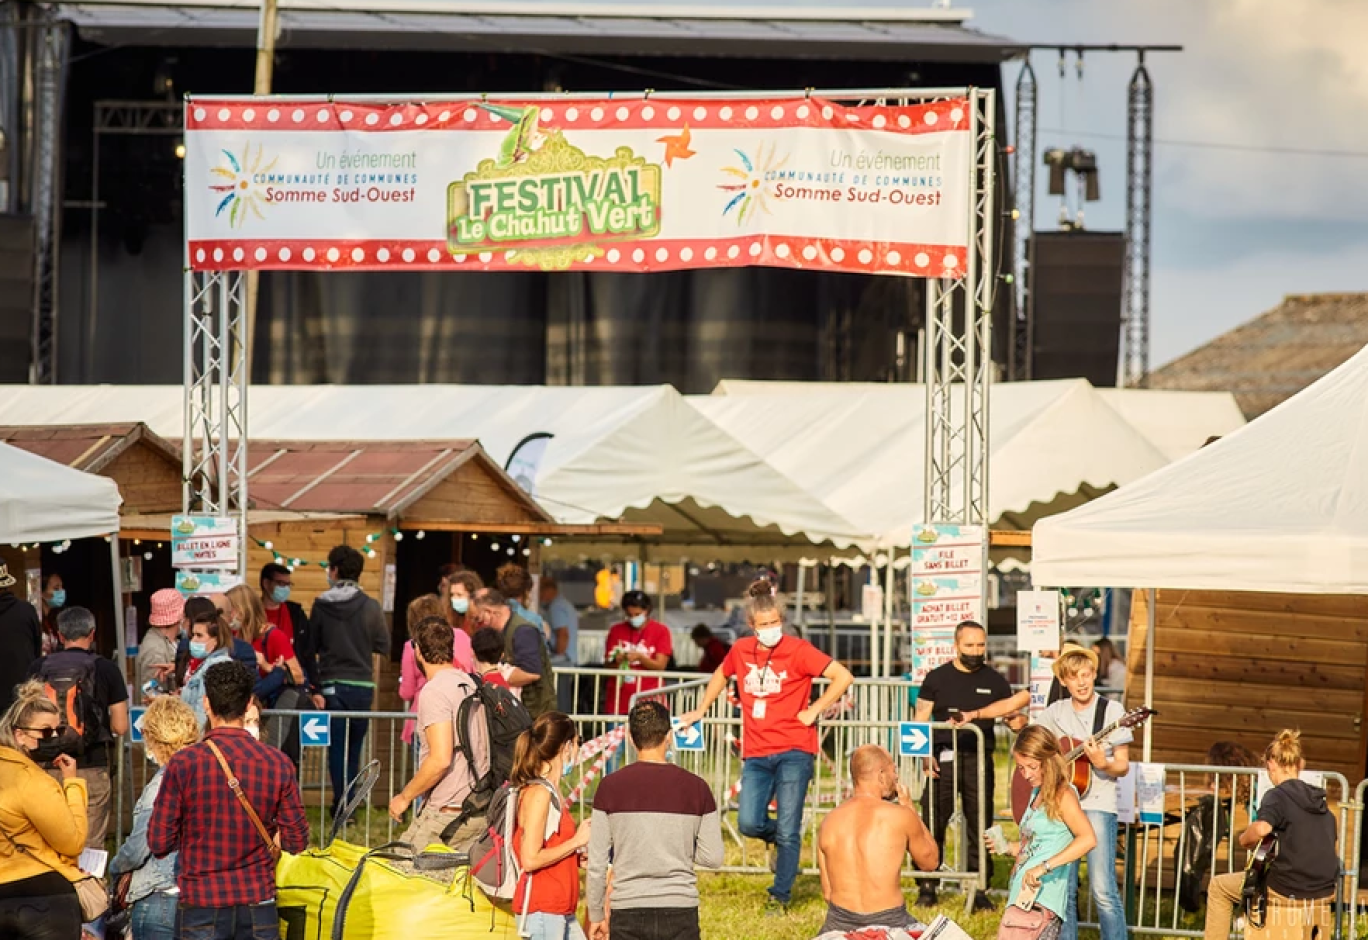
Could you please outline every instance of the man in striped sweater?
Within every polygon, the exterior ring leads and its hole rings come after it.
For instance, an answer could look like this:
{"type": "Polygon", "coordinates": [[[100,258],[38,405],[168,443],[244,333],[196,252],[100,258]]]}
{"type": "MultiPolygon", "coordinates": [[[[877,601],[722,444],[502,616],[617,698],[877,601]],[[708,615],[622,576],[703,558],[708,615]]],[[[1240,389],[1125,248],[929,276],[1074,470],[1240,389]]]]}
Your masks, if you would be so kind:
{"type": "Polygon", "coordinates": [[[666,757],[673,731],[668,710],[660,702],[646,701],[633,706],[628,719],[629,734],[638,754],[636,762],[605,777],[595,795],[587,881],[590,940],[608,940],[607,881],[610,860],[612,864],[612,940],[696,940],[700,937],[698,913],[699,903],[695,867],[718,868],[724,859],[719,815],[714,797],[703,779],[669,763],[666,757]]]}

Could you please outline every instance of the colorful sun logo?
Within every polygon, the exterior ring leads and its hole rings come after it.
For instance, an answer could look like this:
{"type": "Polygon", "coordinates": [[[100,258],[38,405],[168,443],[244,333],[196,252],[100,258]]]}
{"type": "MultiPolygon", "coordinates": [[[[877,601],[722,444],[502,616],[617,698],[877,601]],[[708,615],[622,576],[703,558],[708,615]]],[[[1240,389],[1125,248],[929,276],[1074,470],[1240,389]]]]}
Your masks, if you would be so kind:
{"type": "Polygon", "coordinates": [[[770,212],[763,184],[766,175],[782,168],[787,161],[788,156],[776,162],[774,144],[767,153],[763,144],[756,153],[756,159],[752,160],[748,154],[738,148],[734,151],[740,159],[742,165],[722,167],[722,172],[739,181],[719,184],[717,188],[732,195],[721,213],[725,216],[734,209],[738,209],[737,221],[739,226],[757,210],[766,214],[770,212]]]}
{"type": "Polygon", "coordinates": [[[216,218],[228,210],[230,226],[237,228],[242,227],[249,212],[264,221],[264,216],[261,210],[262,198],[255,190],[252,181],[257,174],[268,173],[274,168],[278,158],[262,167],[263,151],[259,144],[254,158],[249,161],[251,151],[250,144],[246,144],[240,157],[225,149],[222,153],[224,160],[210,171],[227,182],[208,186],[211,191],[224,194],[215,211],[216,218]]]}

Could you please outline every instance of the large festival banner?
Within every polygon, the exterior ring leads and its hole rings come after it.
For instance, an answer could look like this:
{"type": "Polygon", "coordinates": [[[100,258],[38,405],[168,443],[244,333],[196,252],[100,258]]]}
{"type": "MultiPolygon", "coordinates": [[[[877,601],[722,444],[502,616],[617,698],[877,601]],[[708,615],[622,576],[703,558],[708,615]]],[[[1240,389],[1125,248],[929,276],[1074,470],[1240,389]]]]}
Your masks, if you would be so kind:
{"type": "Polygon", "coordinates": [[[973,143],[966,100],[948,99],[923,104],[847,106],[818,98],[637,98],[408,101],[191,98],[187,103],[185,185],[190,263],[197,270],[266,269],[661,271],[684,268],[757,265],[934,277],[963,276],[970,228],[970,171],[973,143]]]}

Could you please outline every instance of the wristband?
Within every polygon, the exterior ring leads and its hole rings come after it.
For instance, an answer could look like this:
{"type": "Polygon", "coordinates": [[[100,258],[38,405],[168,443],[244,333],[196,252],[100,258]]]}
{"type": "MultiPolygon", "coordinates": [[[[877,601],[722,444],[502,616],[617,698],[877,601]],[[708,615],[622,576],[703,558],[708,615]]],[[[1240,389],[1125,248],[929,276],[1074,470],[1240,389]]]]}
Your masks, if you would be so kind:
{"type": "Polygon", "coordinates": [[[1052,868],[1049,860],[1048,859],[1042,864],[1046,874],[1052,871],[1052,868]]]}

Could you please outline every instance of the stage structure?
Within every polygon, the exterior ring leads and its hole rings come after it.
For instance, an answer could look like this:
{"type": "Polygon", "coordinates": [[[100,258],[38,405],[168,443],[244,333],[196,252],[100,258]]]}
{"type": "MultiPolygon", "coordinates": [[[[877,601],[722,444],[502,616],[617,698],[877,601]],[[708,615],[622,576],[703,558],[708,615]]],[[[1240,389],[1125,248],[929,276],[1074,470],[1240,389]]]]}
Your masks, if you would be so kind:
{"type": "Polygon", "coordinates": [[[398,97],[286,97],[186,98],[185,459],[184,510],[206,515],[235,516],[245,532],[249,426],[245,281],[249,270],[664,271],[695,267],[762,265],[927,278],[925,520],[940,523],[986,525],[991,312],[997,286],[995,168],[999,156],[992,89],[953,88],[690,94],[398,97]]]}

